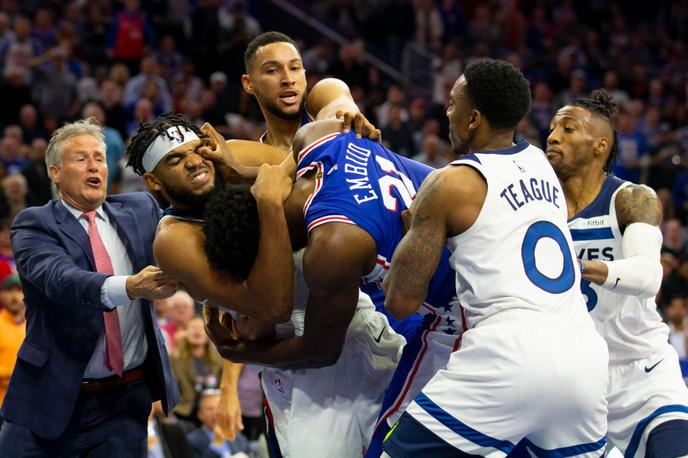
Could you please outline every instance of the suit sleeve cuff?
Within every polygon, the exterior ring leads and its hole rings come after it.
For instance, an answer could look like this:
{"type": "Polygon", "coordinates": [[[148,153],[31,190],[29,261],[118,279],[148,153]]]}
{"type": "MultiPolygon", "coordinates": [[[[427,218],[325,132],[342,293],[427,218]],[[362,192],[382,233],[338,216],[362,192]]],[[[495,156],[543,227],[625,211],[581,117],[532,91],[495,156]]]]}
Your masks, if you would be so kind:
{"type": "Polygon", "coordinates": [[[118,306],[125,305],[131,302],[131,299],[128,297],[126,289],[126,281],[129,276],[109,276],[104,282],[101,289],[101,300],[104,306],[109,310],[111,310],[118,306]]]}

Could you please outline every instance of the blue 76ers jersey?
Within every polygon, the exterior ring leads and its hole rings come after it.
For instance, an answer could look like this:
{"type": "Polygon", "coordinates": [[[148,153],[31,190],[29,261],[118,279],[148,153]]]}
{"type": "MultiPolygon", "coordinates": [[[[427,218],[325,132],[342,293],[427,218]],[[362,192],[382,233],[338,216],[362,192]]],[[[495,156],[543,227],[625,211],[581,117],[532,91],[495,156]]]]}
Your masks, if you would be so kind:
{"type": "MultiPolygon", "coordinates": [[[[401,212],[410,206],[422,182],[433,169],[427,166],[397,155],[378,143],[356,137],[354,132],[329,134],[317,140],[302,150],[298,157],[297,178],[310,170],[316,170],[315,189],[303,208],[308,232],[321,225],[333,222],[357,225],[364,230],[375,240],[377,247],[376,267],[362,278],[361,289],[370,295],[378,311],[384,312],[384,296],[382,290],[382,282],[389,268],[393,253],[404,235],[401,216],[401,212]]],[[[428,296],[418,313],[432,316],[427,318],[433,329],[451,334],[462,328],[458,303],[455,299],[455,275],[449,264],[449,252],[445,247],[441,260],[429,286],[428,296]]],[[[404,326],[388,316],[393,327],[404,326]]]]}

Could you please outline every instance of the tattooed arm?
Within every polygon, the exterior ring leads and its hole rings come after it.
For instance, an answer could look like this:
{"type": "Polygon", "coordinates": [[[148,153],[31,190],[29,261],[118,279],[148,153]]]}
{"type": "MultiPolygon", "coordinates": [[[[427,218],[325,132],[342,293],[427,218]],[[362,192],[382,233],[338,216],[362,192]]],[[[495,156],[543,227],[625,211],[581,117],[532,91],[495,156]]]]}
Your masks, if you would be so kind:
{"type": "Polygon", "coordinates": [[[615,206],[618,224],[622,234],[622,253],[614,261],[584,261],[583,278],[618,293],[650,297],[656,295],[661,285],[662,275],[660,256],[662,237],[659,227],[662,219],[662,210],[658,198],[652,189],[643,185],[632,185],[620,190],[615,199],[615,206]]]}
{"type": "Polygon", "coordinates": [[[617,195],[615,202],[615,207],[617,215],[617,219],[621,232],[624,233],[627,226],[631,224],[640,222],[649,224],[658,227],[662,220],[662,208],[656,193],[650,187],[643,185],[631,185],[621,190],[617,195]]]}
{"type": "Polygon", "coordinates": [[[414,313],[421,304],[427,294],[428,285],[440,259],[446,238],[460,234],[470,227],[477,218],[485,198],[487,188],[483,178],[474,168],[463,166],[445,168],[432,173],[422,185],[416,197],[411,226],[394,253],[390,270],[384,282],[385,298],[385,308],[395,319],[403,319],[414,313]]]}

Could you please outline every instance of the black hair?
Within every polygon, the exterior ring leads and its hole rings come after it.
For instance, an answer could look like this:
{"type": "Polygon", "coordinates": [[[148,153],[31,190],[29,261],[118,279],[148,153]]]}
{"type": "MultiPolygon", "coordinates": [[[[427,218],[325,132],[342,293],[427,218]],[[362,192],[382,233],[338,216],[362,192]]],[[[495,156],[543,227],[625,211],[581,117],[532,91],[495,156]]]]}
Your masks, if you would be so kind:
{"type": "Polygon", "coordinates": [[[469,63],[464,72],[468,95],[474,105],[487,120],[491,127],[498,129],[514,129],[524,116],[529,112],[531,103],[530,83],[517,68],[505,61],[489,59],[482,59],[469,63]]]}
{"type": "Polygon", "coordinates": [[[203,226],[203,230],[205,237],[205,251],[210,264],[214,269],[228,272],[237,278],[242,280],[247,278],[257,257],[260,232],[257,205],[248,185],[228,185],[214,191],[205,208],[205,222],[203,226]]]}
{"type": "Polygon", "coordinates": [[[612,129],[613,135],[612,143],[610,153],[604,166],[604,171],[610,173],[612,168],[612,164],[616,162],[618,151],[618,137],[617,132],[614,128],[614,116],[617,105],[612,97],[603,88],[592,91],[589,98],[577,99],[570,103],[571,106],[582,108],[599,117],[607,121],[612,129]]]}
{"type": "Polygon", "coordinates": [[[244,54],[244,63],[246,71],[248,72],[255,59],[258,49],[269,44],[283,42],[290,43],[296,47],[296,44],[294,40],[288,36],[282,33],[274,31],[268,31],[270,32],[265,32],[259,35],[248,44],[244,54]]]}
{"type": "MultiPolygon", "coordinates": [[[[193,124],[186,118],[179,114],[170,112],[162,115],[149,123],[145,123],[139,126],[138,131],[132,139],[127,151],[129,158],[127,163],[137,174],[142,175],[147,172],[143,166],[142,161],[144,153],[157,137],[163,134],[167,135],[172,140],[172,136],[166,131],[171,127],[178,126],[182,126],[192,131],[201,138],[207,137],[202,133],[198,127],[193,124]]],[[[183,132],[179,132],[182,137],[184,137],[183,132]]]]}

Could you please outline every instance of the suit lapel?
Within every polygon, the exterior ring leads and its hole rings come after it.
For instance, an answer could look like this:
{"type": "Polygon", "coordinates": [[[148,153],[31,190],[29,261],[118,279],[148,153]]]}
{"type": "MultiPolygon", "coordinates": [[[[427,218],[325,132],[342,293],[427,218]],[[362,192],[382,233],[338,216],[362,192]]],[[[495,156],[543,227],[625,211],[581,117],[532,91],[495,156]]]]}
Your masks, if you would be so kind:
{"type": "Polygon", "coordinates": [[[53,213],[58,226],[62,232],[79,246],[87,257],[90,264],[91,270],[96,271],[95,263],[89,238],[87,233],[79,222],[58,199],[53,202],[53,213]]]}
{"type": "Polygon", "coordinates": [[[108,214],[117,231],[123,243],[132,262],[133,272],[138,272],[145,266],[143,262],[145,251],[143,245],[143,241],[140,236],[139,225],[132,209],[124,207],[118,202],[110,203],[106,201],[102,206],[108,214]]]}

